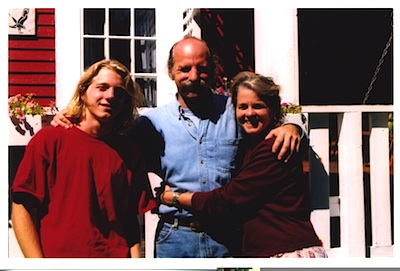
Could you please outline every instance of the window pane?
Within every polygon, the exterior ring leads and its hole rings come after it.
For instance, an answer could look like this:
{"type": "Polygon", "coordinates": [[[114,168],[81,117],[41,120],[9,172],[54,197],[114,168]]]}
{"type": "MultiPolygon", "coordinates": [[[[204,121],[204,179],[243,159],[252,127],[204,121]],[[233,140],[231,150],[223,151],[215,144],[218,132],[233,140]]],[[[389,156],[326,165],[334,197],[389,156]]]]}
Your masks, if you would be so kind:
{"type": "Polygon", "coordinates": [[[144,36],[148,37],[151,36],[155,36],[155,9],[135,9],[135,36],[144,36]]]}
{"type": "Polygon", "coordinates": [[[105,9],[84,9],[84,34],[99,35],[105,34],[104,33],[105,13],[105,9]]]}
{"type": "Polygon", "coordinates": [[[155,107],[156,105],[156,79],[141,78],[137,78],[136,81],[141,87],[146,99],[146,103],[147,107],[155,107]]]}
{"type": "Polygon", "coordinates": [[[84,67],[85,69],[94,63],[105,58],[104,51],[104,39],[99,39],[85,38],[84,41],[84,67]]]}
{"type": "Polygon", "coordinates": [[[155,73],[156,71],[156,45],[155,41],[141,40],[136,40],[135,43],[135,72],[138,73],[155,73]]]}
{"type": "Polygon", "coordinates": [[[119,61],[123,64],[130,70],[131,66],[130,49],[130,40],[111,39],[110,42],[110,57],[119,61]]]}
{"type": "Polygon", "coordinates": [[[130,9],[110,9],[109,14],[110,15],[109,20],[110,20],[109,29],[110,35],[112,35],[129,36],[130,32],[130,9]]]}

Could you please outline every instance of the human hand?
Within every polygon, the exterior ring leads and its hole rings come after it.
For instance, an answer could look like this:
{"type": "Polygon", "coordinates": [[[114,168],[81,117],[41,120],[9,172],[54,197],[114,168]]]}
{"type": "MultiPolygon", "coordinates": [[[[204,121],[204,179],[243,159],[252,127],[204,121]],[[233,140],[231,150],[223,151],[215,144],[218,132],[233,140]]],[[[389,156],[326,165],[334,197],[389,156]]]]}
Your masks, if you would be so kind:
{"type": "Polygon", "coordinates": [[[170,186],[166,185],[165,184],[165,188],[163,193],[161,194],[160,199],[162,203],[168,205],[168,206],[172,206],[173,197],[174,193],[171,189],[170,186]]]}
{"type": "Polygon", "coordinates": [[[172,203],[172,196],[171,197],[167,197],[169,196],[168,194],[170,191],[171,195],[173,194],[173,193],[170,186],[165,183],[167,182],[161,182],[159,187],[154,188],[154,189],[156,192],[156,201],[158,205],[161,204],[171,205],[172,203]],[[167,200],[170,198],[171,198],[171,200],[167,200]]]}
{"type": "Polygon", "coordinates": [[[275,135],[276,139],[272,147],[272,152],[275,153],[279,151],[277,158],[281,161],[283,158],[285,163],[289,161],[290,157],[292,156],[294,152],[299,152],[300,148],[301,135],[299,133],[298,126],[291,124],[286,124],[271,130],[265,139],[271,138],[275,135]]]}
{"type": "Polygon", "coordinates": [[[73,125],[68,118],[67,114],[65,109],[60,111],[55,115],[50,123],[53,127],[55,127],[60,126],[65,128],[68,129],[72,127],[73,127],[73,125]]]}
{"type": "Polygon", "coordinates": [[[130,254],[131,258],[140,258],[140,245],[139,243],[135,243],[131,248],[130,246],[130,254]]]}

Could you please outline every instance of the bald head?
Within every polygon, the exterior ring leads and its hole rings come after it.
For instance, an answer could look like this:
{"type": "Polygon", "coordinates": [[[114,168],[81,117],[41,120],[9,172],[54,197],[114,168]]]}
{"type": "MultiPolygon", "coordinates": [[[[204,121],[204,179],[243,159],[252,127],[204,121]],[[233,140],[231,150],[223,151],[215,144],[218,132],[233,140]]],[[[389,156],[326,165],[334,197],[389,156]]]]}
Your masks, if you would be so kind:
{"type": "Polygon", "coordinates": [[[190,36],[185,36],[183,39],[175,43],[171,48],[169,52],[168,62],[167,65],[168,69],[168,73],[171,79],[175,79],[174,78],[173,68],[177,57],[181,57],[185,54],[191,53],[191,54],[195,53],[198,55],[202,55],[206,59],[203,59],[207,62],[208,72],[208,76],[214,81],[217,70],[218,60],[216,56],[212,54],[210,49],[205,41],[196,37],[190,36]]]}

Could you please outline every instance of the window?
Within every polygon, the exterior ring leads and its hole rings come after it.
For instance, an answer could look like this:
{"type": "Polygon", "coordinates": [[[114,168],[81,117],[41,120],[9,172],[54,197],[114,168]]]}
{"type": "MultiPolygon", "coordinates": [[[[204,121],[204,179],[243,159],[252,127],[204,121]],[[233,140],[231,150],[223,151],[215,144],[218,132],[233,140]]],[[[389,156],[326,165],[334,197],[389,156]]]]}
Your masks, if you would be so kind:
{"type": "Polygon", "coordinates": [[[393,104],[393,47],[388,43],[393,29],[392,9],[298,9],[298,17],[300,93],[300,104],[305,105],[321,105],[334,104],[343,105],[362,104],[364,98],[369,97],[366,104],[393,104]],[[379,71],[376,81],[372,81],[375,71],[379,71]],[[369,86],[373,86],[370,96],[366,96],[369,86]],[[376,70],[381,60],[384,60],[379,70],[376,70]],[[386,49],[388,54],[383,54],[386,49]],[[383,55],[384,59],[379,59],[383,55]]]}
{"type": "Polygon", "coordinates": [[[136,81],[141,87],[146,99],[147,107],[154,107],[157,105],[156,96],[156,52],[155,9],[129,9],[99,8],[101,9],[83,9],[82,17],[83,49],[83,69],[102,59],[116,59],[125,65],[131,72],[136,81]]]}

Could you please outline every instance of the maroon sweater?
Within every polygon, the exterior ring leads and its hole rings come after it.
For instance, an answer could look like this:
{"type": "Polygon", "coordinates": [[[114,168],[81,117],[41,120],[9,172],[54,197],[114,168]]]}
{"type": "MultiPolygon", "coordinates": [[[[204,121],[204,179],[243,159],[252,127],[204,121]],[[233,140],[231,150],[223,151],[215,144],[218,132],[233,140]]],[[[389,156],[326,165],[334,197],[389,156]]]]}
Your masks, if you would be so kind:
{"type": "Polygon", "coordinates": [[[90,135],[74,127],[69,130],[57,127],[45,127],[36,134],[29,143],[16,175],[12,188],[12,198],[15,202],[37,206],[38,210],[39,230],[40,243],[45,257],[114,257],[127,257],[129,253],[129,247],[140,241],[140,234],[137,215],[155,207],[143,162],[137,148],[121,136],[113,134],[100,139],[90,135]]]}
{"type": "Polygon", "coordinates": [[[194,210],[210,216],[218,213],[230,215],[243,222],[242,253],[245,257],[267,257],[279,253],[292,251],[312,246],[322,245],[317,236],[310,221],[310,213],[308,199],[308,182],[304,174],[300,157],[294,157],[287,163],[277,160],[276,155],[271,150],[274,139],[263,140],[255,147],[246,151],[242,165],[237,174],[227,185],[209,192],[196,192],[192,198],[192,206],[194,210]]]}

